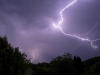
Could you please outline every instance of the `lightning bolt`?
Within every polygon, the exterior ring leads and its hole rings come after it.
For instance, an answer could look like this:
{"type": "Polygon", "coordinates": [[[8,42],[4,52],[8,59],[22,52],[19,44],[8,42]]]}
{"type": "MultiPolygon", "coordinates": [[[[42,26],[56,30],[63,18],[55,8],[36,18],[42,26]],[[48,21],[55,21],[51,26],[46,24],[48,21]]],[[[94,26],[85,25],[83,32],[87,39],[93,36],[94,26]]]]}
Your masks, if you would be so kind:
{"type": "MultiPolygon", "coordinates": [[[[99,46],[94,45],[93,43],[97,41],[100,41],[100,39],[91,40],[86,38],[83,38],[79,36],[65,33],[61,27],[60,26],[63,22],[64,18],[63,20],[63,15],[61,14],[65,11],[64,10],[68,8],[76,2],[79,0],[73,0],[73,1],[62,9],[59,14],[60,14],[61,19],[58,23],[58,24],[53,23],[53,26],[60,29],[60,30],[64,35],[68,36],[79,39],[80,40],[90,42],[91,47],[95,49],[99,48],[97,47],[99,46]]],[[[97,22],[94,27],[89,30],[86,34],[82,34],[84,35],[88,35],[99,23],[98,20],[99,22],[100,15],[100,14],[99,14],[97,22]]],[[[32,50],[33,59],[32,57],[31,62],[35,59],[34,52],[32,50]]],[[[75,49],[75,50],[80,46],[84,44],[82,44],[78,45],[75,49]]],[[[81,33],[80,35],[82,35],[81,33]]],[[[72,52],[73,52],[73,51],[72,50],[72,52]]]]}
{"type": "Polygon", "coordinates": [[[93,31],[97,26],[98,24],[99,26],[100,15],[99,13],[99,15],[95,25],[86,33],[84,34],[76,34],[79,35],[83,35],[81,36],[86,35],[87,35],[93,31]]]}
{"type": "Polygon", "coordinates": [[[93,28],[92,28],[85,34],[82,35],[88,35],[94,28],[95,30],[95,28],[99,23],[100,17],[100,13],[98,17],[98,18],[96,22],[96,23],[93,28]]]}
{"type": "Polygon", "coordinates": [[[35,58],[33,50],[32,53],[33,58],[31,59],[31,63],[35,58]]]}
{"type": "MultiPolygon", "coordinates": [[[[61,19],[58,23],[58,24],[53,23],[53,26],[60,29],[60,30],[64,35],[76,38],[80,40],[90,42],[90,45],[95,49],[99,47],[93,44],[93,43],[100,40],[100,39],[91,40],[86,38],[83,38],[79,36],[65,33],[61,27],[60,26],[63,22],[64,18],[63,20],[63,15],[61,14],[65,11],[64,10],[68,8],[76,2],[79,0],[73,0],[71,3],[66,6],[60,11],[60,15],[61,19]]],[[[97,23],[87,34],[86,32],[86,36],[88,34],[97,26],[98,22],[97,23]]],[[[99,14],[98,21],[100,16],[99,14]]]]}
{"type": "Polygon", "coordinates": [[[31,64],[32,62],[35,58],[34,52],[32,50],[28,50],[31,51],[32,55],[32,56],[31,60],[30,58],[31,64]]]}

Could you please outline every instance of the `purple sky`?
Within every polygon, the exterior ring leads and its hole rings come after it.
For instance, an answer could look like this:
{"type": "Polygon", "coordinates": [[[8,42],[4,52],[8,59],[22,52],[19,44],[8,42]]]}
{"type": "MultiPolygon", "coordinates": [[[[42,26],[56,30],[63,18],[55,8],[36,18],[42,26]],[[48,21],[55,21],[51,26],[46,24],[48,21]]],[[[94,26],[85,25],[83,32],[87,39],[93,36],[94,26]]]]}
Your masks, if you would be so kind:
{"type": "MultiPolygon", "coordinates": [[[[83,60],[94,56],[100,55],[100,48],[96,49],[96,50],[91,47],[89,43],[85,42],[83,42],[80,40],[70,37],[63,35],[60,30],[53,27],[52,24],[53,22],[57,23],[60,19],[59,11],[72,1],[74,0],[0,0],[0,36],[2,36],[7,35],[8,39],[8,40],[13,46],[18,47],[20,48],[22,52],[25,52],[28,56],[28,58],[32,58],[32,52],[34,52],[35,59],[34,59],[33,63],[37,62],[48,61],[48,62],[53,58],[59,55],[61,55],[67,52],[71,53],[72,55],[76,55],[81,57],[83,60]],[[75,50],[76,47],[81,44],[83,44],[80,46],[75,50]]],[[[66,33],[75,34],[82,34],[86,33],[96,24],[98,17],[100,13],[100,0],[78,0],[75,4],[71,6],[63,12],[64,21],[61,26],[66,33]]],[[[98,24],[94,30],[88,35],[84,36],[82,36],[80,37],[88,38],[92,40],[100,38],[100,24],[98,24]]],[[[100,47],[100,41],[93,43],[99,47],[100,47]]],[[[100,21],[100,20],[98,21],[99,23],[100,21]]]]}

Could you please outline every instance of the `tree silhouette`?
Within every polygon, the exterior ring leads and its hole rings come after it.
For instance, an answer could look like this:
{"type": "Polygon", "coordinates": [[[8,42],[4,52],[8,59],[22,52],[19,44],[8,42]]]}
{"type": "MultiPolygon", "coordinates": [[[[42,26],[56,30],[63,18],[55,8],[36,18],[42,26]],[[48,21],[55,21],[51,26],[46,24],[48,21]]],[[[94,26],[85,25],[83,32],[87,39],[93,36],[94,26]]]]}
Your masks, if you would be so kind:
{"type": "Polygon", "coordinates": [[[10,75],[24,75],[26,68],[26,64],[28,64],[29,60],[26,59],[26,55],[27,54],[23,53],[20,52],[18,47],[14,48],[14,47],[10,45],[10,42],[9,44],[6,36],[2,37],[0,37],[0,74],[7,75],[5,74],[10,75]]]}
{"type": "Polygon", "coordinates": [[[74,75],[74,71],[76,71],[74,69],[73,62],[71,54],[67,53],[63,54],[65,55],[59,56],[51,61],[50,63],[52,68],[54,72],[54,75],[56,74],[59,75],[74,75]]]}

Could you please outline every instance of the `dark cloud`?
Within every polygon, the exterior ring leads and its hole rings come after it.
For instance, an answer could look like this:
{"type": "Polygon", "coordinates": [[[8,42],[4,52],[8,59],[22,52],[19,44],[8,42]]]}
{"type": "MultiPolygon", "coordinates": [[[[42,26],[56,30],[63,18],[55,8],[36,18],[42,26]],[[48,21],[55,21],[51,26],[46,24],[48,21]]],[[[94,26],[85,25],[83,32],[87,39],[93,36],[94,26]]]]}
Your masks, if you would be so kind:
{"type": "MultiPolygon", "coordinates": [[[[96,50],[92,49],[89,43],[85,42],[83,42],[75,38],[66,36],[62,34],[59,30],[59,29],[54,28],[52,25],[53,22],[57,23],[60,20],[59,11],[69,3],[72,1],[70,0],[0,0],[0,36],[2,36],[7,35],[9,42],[14,46],[18,46],[22,52],[25,52],[28,56],[28,58],[32,58],[32,52],[34,52],[35,58],[34,62],[50,61],[51,59],[52,58],[58,56],[56,55],[61,55],[66,52],[69,52],[73,54],[74,55],[78,55],[82,57],[82,59],[85,59],[94,56],[99,55],[99,52],[100,54],[99,48],[96,50]],[[77,49],[75,48],[79,45],[80,45],[77,49]]],[[[98,16],[100,12],[100,4],[99,6],[100,1],[98,0],[78,0],[75,4],[63,12],[64,21],[61,27],[63,28],[66,33],[77,34],[83,34],[87,32],[96,24],[98,16]]],[[[82,37],[93,39],[100,38],[99,31],[100,26],[98,23],[98,25],[89,35],[85,36],[79,35],[82,37]]],[[[95,42],[94,44],[98,45],[100,48],[99,44],[100,42],[95,42]]]]}

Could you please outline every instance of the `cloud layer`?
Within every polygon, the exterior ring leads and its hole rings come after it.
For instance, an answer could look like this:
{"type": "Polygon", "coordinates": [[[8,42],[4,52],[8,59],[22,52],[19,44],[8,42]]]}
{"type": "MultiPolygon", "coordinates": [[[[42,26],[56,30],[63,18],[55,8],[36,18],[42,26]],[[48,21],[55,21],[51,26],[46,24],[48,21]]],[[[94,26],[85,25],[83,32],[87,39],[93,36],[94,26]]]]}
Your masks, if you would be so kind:
{"type": "MultiPolygon", "coordinates": [[[[28,58],[32,58],[33,57],[32,52],[34,52],[34,54],[35,58],[33,62],[36,62],[49,61],[53,58],[66,52],[70,52],[71,54],[81,56],[83,60],[84,59],[97,55],[100,53],[99,48],[96,50],[92,49],[90,45],[87,43],[74,38],[63,35],[59,30],[60,29],[55,29],[52,25],[53,22],[57,23],[60,19],[59,12],[64,6],[71,2],[71,0],[29,0],[0,0],[0,36],[8,35],[7,36],[9,41],[14,47],[18,46],[22,52],[25,52],[28,56],[28,58]],[[75,48],[79,45],[81,46],[76,49],[75,51],[75,48]]],[[[98,16],[100,12],[99,6],[100,1],[98,0],[94,1],[90,0],[78,0],[76,3],[66,10],[63,12],[64,21],[61,27],[63,28],[66,33],[77,34],[83,34],[88,32],[96,23],[98,16]]],[[[98,23],[98,25],[90,34],[86,36],[81,36],[83,37],[93,39],[100,38],[99,31],[100,26],[98,23]]],[[[95,44],[97,44],[100,48],[100,40],[99,42],[95,42],[95,44]]]]}

